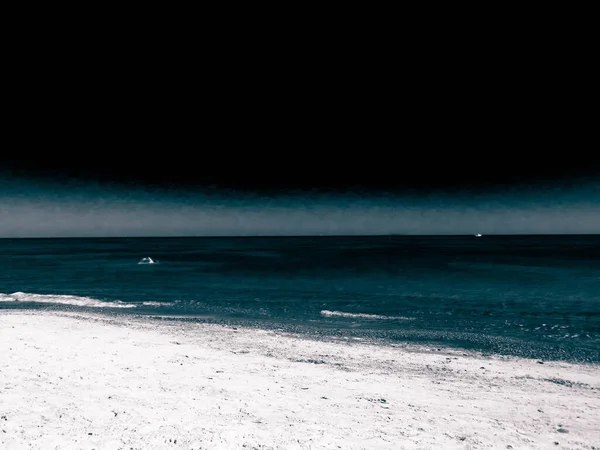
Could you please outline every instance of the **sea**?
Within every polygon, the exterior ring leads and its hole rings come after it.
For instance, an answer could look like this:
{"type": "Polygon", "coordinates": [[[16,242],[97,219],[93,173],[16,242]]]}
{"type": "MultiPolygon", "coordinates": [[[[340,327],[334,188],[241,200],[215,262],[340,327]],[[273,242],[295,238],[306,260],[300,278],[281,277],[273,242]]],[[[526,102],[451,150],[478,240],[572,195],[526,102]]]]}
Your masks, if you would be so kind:
{"type": "Polygon", "coordinates": [[[340,339],[384,345],[420,344],[433,349],[450,348],[487,354],[584,363],[600,363],[600,235],[578,235],[474,236],[373,236],[92,238],[0,239],[0,314],[8,310],[82,311],[122,317],[142,316],[155,321],[194,321],[278,330],[318,339],[340,339]]]}

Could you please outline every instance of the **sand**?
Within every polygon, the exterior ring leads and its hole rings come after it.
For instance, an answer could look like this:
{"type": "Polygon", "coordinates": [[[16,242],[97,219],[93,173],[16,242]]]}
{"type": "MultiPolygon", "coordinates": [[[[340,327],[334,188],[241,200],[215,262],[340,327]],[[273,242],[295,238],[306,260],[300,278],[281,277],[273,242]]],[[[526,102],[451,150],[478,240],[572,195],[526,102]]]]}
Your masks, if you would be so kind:
{"type": "Polygon", "coordinates": [[[450,350],[414,346],[382,347],[355,340],[324,342],[296,337],[281,332],[254,330],[219,325],[127,318],[108,318],[99,314],[0,311],[0,449],[339,449],[600,449],[600,366],[489,356],[450,350]]]}

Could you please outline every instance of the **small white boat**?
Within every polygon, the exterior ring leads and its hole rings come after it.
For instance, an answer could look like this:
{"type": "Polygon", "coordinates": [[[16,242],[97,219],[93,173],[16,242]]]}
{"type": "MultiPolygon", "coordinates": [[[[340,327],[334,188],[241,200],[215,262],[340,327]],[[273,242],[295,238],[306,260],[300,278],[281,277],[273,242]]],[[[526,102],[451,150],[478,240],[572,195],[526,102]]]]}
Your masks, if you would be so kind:
{"type": "Polygon", "coordinates": [[[144,257],[137,263],[140,264],[157,264],[158,262],[158,261],[151,259],[153,258],[148,257],[144,257]]]}
{"type": "Polygon", "coordinates": [[[480,237],[483,235],[481,234],[477,233],[479,234],[475,234],[475,237],[480,237]]]}

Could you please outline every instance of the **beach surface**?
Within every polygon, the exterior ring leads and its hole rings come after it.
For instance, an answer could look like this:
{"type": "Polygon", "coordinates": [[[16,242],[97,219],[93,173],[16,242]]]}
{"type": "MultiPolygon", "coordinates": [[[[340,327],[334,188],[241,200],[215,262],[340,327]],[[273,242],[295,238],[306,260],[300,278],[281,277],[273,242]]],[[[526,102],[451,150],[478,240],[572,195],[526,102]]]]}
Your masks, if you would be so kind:
{"type": "Polygon", "coordinates": [[[334,341],[313,340],[285,333],[211,324],[63,312],[15,311],[0,312],[0,448],[5,449],[435,449],[600,449],[600,366],[504,357],[412,345],[380,346],[354,339],[334,341]]]}

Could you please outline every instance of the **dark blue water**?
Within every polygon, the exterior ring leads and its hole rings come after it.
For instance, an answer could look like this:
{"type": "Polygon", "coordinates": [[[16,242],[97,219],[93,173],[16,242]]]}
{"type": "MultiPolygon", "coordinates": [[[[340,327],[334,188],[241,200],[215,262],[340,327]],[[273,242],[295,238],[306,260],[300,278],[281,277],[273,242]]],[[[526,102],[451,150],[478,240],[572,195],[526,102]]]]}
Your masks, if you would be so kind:
{"type": "Polygon", "coordinates": [[[184,316],[188,319],[281,329],[318,336],[359,337],[380,342],[413,342],[470,349],[499,354],[600,363],[600,235],[591,236],[375,237],[203,238],[0,239],[0,309],[91,310],[107,314],[130,314],[184,316]],[[141,258],[149,256],[160,264],[138,265],[141,258]]]}

